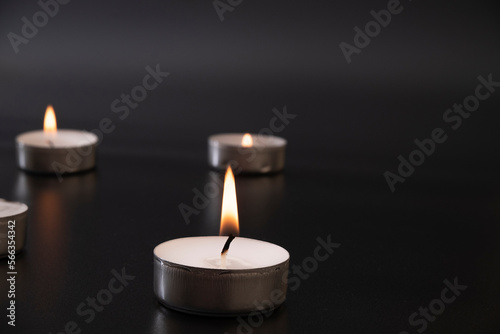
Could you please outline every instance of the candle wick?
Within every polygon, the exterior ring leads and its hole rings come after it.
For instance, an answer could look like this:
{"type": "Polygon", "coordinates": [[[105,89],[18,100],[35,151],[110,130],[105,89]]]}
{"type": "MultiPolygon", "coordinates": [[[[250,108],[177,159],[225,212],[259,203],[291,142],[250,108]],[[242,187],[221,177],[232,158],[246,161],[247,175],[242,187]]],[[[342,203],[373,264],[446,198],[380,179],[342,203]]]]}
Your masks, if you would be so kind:
{"type": "Polygon", "coordinates": [[[48,140],[48,143],[51,148],[54,148],[55,145],[54,144],[51,140],[48,140]]]}
{"type": "Polygon", "coordinates": [[[230,234],[221,252],[221,255],[224,256],[228,252],[230,244],[234,240],[235,236],[232,234],[230,234]]]}

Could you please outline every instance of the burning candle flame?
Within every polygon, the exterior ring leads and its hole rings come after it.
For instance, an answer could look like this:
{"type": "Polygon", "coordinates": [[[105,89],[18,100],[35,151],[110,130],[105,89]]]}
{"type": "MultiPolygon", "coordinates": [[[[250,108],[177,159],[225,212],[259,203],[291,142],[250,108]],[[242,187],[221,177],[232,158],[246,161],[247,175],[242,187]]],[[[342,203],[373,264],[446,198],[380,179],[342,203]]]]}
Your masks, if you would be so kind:
{"type": "Polygon", "coordinates": [[[253,141],[252,136],[248,133],[247,133],[242,137],[241,146],[244,147],[252,147],[253,145],[253,141]]]}
{"type": "Polygon", "coordinates": [[[57,125],[55,113],[53,108],[52,105],[48,105],[46,111],[44,119],[44,132],[47,133],[56,133],[57,131],[57,125]]]}
{"type": "Polygon", "coordinates": [[[228,166],[225,176],[224,186],[223,193],[222,208],[220,228],[219,236],[227,236],[231,235],[238,236],[239,234],[239,226],[238,213],[236,192],[234,175],[230,166],[228,166]]]}

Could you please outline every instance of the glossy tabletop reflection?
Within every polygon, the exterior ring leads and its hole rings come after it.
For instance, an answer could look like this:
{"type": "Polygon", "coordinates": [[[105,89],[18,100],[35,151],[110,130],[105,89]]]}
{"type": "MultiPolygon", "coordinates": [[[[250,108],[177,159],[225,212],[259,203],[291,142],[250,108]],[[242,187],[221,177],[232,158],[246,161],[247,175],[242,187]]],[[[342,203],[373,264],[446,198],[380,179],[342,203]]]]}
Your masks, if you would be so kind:
{"type": "MultiPolygon", "coordinates": [[[[184,236],[217,235],[220,216],[221,195],[216,190],[223,175],[206,168],[202,157],[186,162],[166,156],[137,157],[101,154],[99,169],[88,173],[66,176],[59,182],[57,178],[27,174],[8,164],[3,163],[1,186],[9,198],[29,204],[30,209],[26,249],[17,256],[17,329],[28,332],[36,329],[48,333],[62,330],[73,321],[85,332],[102,332],[180,333],[202,331],[213,333],[235,333],[247,326],[257,333],[320,332],[329,327],[347,330],[354,328],[366,330],[375,327],[395,332],[409,328],[408,317],[441,296],[446,280],[468,286],[431,326],[446,329],[467,326],[474,328],[474,321],[490,317],[483,325],[495,329],[499,272],[497,264],[500,251],[498,244],[500,203],[494,189],[470,184],[443,183],[443,187],[418,183],[401,191],[405,197],[392,195],[378,176],[351,175],[300,166],[300,159],[291,157],[286,173],[259,177],[236,176],[236,183],[239,199],[241,235],[273,242],[286,248],[291,255],[288,298],[283,307],[268,317],[215,319],[184,314],[164,308],[153,297],[152,278],[153,248],[162,241],[184,236]],[[196,209],[197,214],[183,215],[178,208],[183,203],[196,209]],[[103,290],[120,291],[110,294],[103,290]]],[[[14,153],[6,149],[2,154],[2,161],[8,161],[14,153]]],[[[7,262],[1,261],[0,269],[7,273],[7,262]]],[[[7,285],[2,280],[0,287],[6,293],[7,285]]]]}

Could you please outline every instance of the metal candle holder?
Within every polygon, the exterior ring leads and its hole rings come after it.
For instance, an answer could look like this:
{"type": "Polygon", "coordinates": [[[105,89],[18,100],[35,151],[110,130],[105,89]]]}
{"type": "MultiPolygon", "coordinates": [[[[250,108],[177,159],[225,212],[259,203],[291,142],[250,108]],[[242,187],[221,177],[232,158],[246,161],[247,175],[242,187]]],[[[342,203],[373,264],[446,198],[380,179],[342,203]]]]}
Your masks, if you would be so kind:
{"type": "MultiPolygon", "coordinates": [[[[188,239],[196,241],[195,245],[200,245],[205,252],[201,252],[203,257],[212,253],[210,248],[203,247],[203,241],[218,238],[224,243],[226,237],[195,237],[193,238],[181,238],[165,242],[157,246],[154,251],[154,292],[159,301],[169,308],[188,313],[210,316],[235,316],[247,314],[254,312],[267,312],[279,307],[285,301],[287,289],[287,278],[289,266],[289,254],[279,246],[251,239],[237,238],[239,242],[250,242],[257,247],[263,244],[267,244],[266,253],[276,249],[280,254],[278,262],[261,267],[248,267],[244,269],[225,269],[221,267],[208,267],[187,265],[183,263],[168,261],[161,257],[171,258],[163,251],[169,243],[175,242],[179,244],[188,239]],[[195,240],[199,238],[199,242],[195,240]]],[[[184,252],[186,248],[178,247],[171,247],[168,252],[174,252],[174,257],[184,252]]],[[[234,249],[229,249],[229,253],[235,253],[234,249]]],[[[247,252],[252,252],[252,247],[247,252]]]]}
{"type": "Polygon", "coordinates": [[[18,167],[24,170],[37,173],[53,173],[60,174],[81,172],[95,168],[96,160],[97,136],[91,133],[73,130],[57,130],[61,133],[72,133],[83,136],[89,140],[83,144],[75,145],[69,145],[65,147],[56,147],[28,144],[22,139],[31,133],[25,133],[16,137],[16,145],[17,161],[18,167]]]}
{"type": "Polygon", "coordinates": [[[8,257],[9,253],[8,248],[9,240],[13,240],[15,241],[15,253],[17,253],[23,249],[26,237],[26,227],[28,206],[22,203],[12,202],[8,202],[0,198],[0,258],[8,257]],[[14,229],[9,228],[9,222],[15,222],[10,224],[14,229]],[[9,233],[9,231],[14,231],[14,233],[9,233]],[[8,237],[13,235],[13,239],[8,237]]]}
{"type": "Polygon", "coordinates": [[[282,138],[274,136],[254,134],[252,136],[254,144],[250,147],[244,147],[241,145],[243,134],[232,133],[234,134],[221,134],[213,135],[208,138],[208,162],[210,167],[221,170],[226,169],[228,165],[231,165],[236,174],[240,173],[259,174],[274,173],[283,170],[285,165],[285,152],[287,141],[282,138]]]}

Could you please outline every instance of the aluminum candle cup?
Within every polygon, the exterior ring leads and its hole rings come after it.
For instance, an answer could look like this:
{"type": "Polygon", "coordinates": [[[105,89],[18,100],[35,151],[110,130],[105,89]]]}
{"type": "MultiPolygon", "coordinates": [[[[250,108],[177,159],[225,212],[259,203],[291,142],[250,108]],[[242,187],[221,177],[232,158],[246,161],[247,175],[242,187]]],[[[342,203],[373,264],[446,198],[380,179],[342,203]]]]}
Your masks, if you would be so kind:
{"type": "Polygon", "coordinates": [[[96,150],[98,138],[95,134],[86,131],[70,130],[59,130],[55,133],[47,133],[42,130],[23,133],[16,137],[16,141],[17,163],[20,168],[31,172],[44,173],[55,173],[59,174],[80,172],[94,168],[96,161],[96,150]]]}
{"type": "Polygon", "coordinates": [[[270,311],[280,306],[286,298],[289,261],[289,253],[281,247],[267,242],[252,239],[236,237],[231,244],[226,261],[226,268],[222,268],[220,253],[228,237],[195,237],[175,239],[160,244],[154,248],[154,292],[161,303],[170,308],[189,313],[213,316],[234,316],[246,314],[253,312],[263,312],[270,311]]]}
{"type": "Polygon", "coordinates": [[[284,169],[285,163],[285,152],[287,141],[280,137],[256,134],[252,134],[249,142],[246,146],[243,138],[250,135],[246,134],[221,134],[213,135],[208,138],[208,160],[210,167],[218,169],[226,169],[229,163],[236,173],[255,173],[260,174],[278,172],[284,169]]]}
{"type": "Polygon", "coordinates": [[[0,198],[0,258],[17,253],[24,247],[26,235],[26,226],[28,206],[22,203],[12,202],[8,202],[0,198]],[[15,246],[9,250],[9,246],[15,246]]]}

